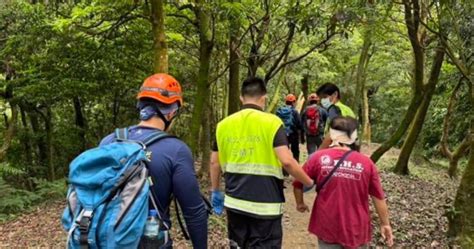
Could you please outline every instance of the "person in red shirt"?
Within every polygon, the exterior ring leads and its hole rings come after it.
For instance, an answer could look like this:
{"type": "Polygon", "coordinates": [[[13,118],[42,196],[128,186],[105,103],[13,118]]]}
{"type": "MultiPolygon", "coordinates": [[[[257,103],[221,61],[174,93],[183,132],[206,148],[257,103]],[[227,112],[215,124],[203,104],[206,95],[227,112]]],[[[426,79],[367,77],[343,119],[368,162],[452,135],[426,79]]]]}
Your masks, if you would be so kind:
{"type": "MultiPolygon", "coordinates": [[[[332,140],[330,148],[316,151],[303,166],[304,171],[315,181],[318,193],[313,206],[308,231],[318,236],[319,249],[330,248],[358,248],[368,246],[371,240],[372,231],[369,210],[369,195],[371,196],[380,220],[381,233],[389,247],[393,245],[393,236],[390,224],[387,205],[384,198],[384,194],[375,164],[366,156],[358,152],[357,143],[357,128],[358,124],[355,119],[346,117],[338,117],[331,121],[329,132],[332,140]],[[323,185],[322,183],[343,157],[345,157],[339,166],[323,185]]],[[[295,197],[298,211],[303,212],[309,211],[303,197],[303,185],[296,180],[293,184],[295,197]]]]}

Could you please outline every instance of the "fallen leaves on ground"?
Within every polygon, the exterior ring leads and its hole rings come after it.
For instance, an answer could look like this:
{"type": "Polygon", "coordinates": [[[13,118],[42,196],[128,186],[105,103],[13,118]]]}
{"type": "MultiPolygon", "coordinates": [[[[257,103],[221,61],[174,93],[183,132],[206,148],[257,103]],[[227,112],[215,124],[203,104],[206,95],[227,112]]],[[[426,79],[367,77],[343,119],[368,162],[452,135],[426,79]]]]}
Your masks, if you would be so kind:
{"type": "MultiPolygon", "coordinates": [[[[396,247],[424,248],[429,247],[444,248],[448,247],[448,241],[446,236],[446,232],[448,227],[448,221],[445,215],[446,211],[446,207],[451,205],[459,182],[450,179],[446,176],[444,181],[436,182],[432,182],[409,176],[402,176],[389,172],[381,172],[382,182],[386,195],[390,213],[391,222],[395,237],[396,247]]],[[[372,207],[372,222],[374,229],[374,233],[372,245],[383,245],[383,241],[379,232],[379,220],[372,207]]]]}
{"type": "MultiPolygon", "coordinates": [[[[448,222],[445,216],[446,207],[451,205],[459,181],[450,180],[447,176],[436,179],[445,179],[434,182],[410,176],[401,176],[388,172],[381,172],[382,183],[386,193],[389,206],[392,225],[395,237],[396,247],[411,248],[427,247],[446,248],[448,244],[446,234],[448,222]]],[[[45,247],[64,248],[66,235],[61,226],[60,219],[64,205],[63,201],[55,201],[38,206],[35,211],[21,216],[14,220],[0,225],[0,248],[6,248],[45,247]]],[[[227,233],[225,227],[225,217],[218,217],[212,216],[209,223],[209,248],[222,248],[228,246],[227,233]]],[[[191,248],[190,243],[184,239],[178,225],[174,222],[172,234],[174,241],[175,248],[191,248]]],[[[374,231],[372,246],[383,246],[383,241],[379,233],[378,222],[378,217],[372,212],[374,231]]],[[[287,210],[284,220],[285,233],[299,225],[288,221],[297,211],[287,210]]],[[[292,194],[291,189],[286,189],[286,194],[292,194]]],[[[441,174],[439,171],[432,174],[441,174]]],[[[300,236],[308,236],[304,234],[300,236]]]]}

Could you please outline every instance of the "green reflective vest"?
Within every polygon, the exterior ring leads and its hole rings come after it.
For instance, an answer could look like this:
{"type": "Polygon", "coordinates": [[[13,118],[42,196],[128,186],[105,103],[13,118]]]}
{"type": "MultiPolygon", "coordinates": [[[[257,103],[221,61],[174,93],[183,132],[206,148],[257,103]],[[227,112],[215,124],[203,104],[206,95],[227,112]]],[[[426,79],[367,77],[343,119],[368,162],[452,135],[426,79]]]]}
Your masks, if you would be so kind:
{"type": "Polygon", "coordinates": [[[254,109],[248,108],[240,111],[224,119],[218,124],[216,134],[220,164],[226,180],[226,193],[224,205],[228,208],[259,216],[277,216],[282,214],[284,200],[282,186],[283,173],[282,172],[282,166],[274,150],[273,145],[274,138],[278,130],[283,124],[277,116],[254,109]]]}
{"type": "Polygon", "coordinates": [[[333,105],[336,105],[341,111],[342,118],[343,117],[349,117],[356,118],[356,116],[350,107],[349,107],[345,105],[340,101],[338,101],[338,102],[333,105]]]}
{"type": "MultiPolygon", "coordinates": [[[[338,107],[341,112],[341,116],[344,117],[349,117],[356,118],[356,116],[352,110],[351,108],[346,105],[345,105],[340,101],[338,101],[338,102],[333,105],[337,107],[338,107]]],[[[329,119],[328,119],[325,125],[325,133],[328,134],[327,132],[329,132],[329,128],[331,120],[329,119]]]]}

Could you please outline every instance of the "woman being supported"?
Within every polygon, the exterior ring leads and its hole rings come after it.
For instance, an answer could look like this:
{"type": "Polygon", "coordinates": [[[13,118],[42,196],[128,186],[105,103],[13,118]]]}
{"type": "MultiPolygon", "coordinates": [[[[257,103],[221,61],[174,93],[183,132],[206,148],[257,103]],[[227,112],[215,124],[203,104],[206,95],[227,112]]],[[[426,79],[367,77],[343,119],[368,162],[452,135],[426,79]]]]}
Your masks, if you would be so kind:
{"type": "MultiPolygon", "coordinates": [[[[303,167],[304,171],[318,184],[316,190],[318,194],[312,209],[309,227],[309,232],[314,234],[318,237],[320,249],[329,248],[359,248],[368,247],[371,240],[371,224],[369,210],[369,195],[371,196],[380,220],[381,233],[389,247],[393,245],[392,229],[390,225],[388,211],[378,173],[375,164],[366,156],[358,152],[356,143],[358,122],[354,119],[347,117],[338,117],[331,121],[329,132],[332,140],[330,148],[317,151],[310,158],[303,167]]],[[[304,203],[302,185],[297,180],[293,183],[295,197],[298,211],[303,212],[308,211],[308,206],[304,203]]]]}

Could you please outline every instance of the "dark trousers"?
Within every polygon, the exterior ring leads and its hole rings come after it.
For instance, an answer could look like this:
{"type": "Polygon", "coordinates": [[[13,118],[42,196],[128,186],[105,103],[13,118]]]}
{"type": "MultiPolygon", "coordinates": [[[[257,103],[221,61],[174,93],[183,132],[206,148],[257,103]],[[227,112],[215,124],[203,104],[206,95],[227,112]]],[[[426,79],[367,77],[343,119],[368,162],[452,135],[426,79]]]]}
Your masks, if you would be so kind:
{"type": "Polygon", "coordinates": [[[228,234],[230,242],[230,248],[281,248],[282,244],[282,221],[281,217],[272,219],[259,219],[228,210],[227,209],[228,229],[228,234]]]}
{"type": "Polygon", "coordinates": [[[293,133],[288,136],[288,138],[289,146],[292,152],[294,158],[299,162],[299,153],[300,155],[299,146],[299,138],[298,133],[293,133]]]}
{"type": "Polygon", "coordinates": [[[306,135],[306,144],[308,153],[308,157],[318,149],[322,142],[322,137],[318,135],[316,136],[306,135]]]}

